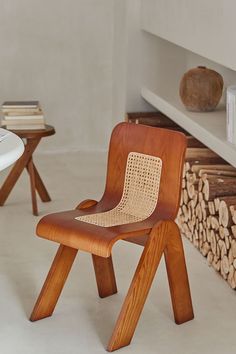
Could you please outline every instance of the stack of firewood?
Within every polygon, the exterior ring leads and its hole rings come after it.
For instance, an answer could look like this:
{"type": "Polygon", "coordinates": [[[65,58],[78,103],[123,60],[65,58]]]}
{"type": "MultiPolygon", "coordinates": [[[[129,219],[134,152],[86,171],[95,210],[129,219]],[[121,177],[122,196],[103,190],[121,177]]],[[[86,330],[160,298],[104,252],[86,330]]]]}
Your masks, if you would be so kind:
{"type": "Polygon", "coordinates": [[[232,289],[236,289],[236,169],[230,165],[212,151],[199,145],[199,147],[191,147],[187,149],[186,160],[183,173],[180,207],[177,219],[178,224],[183,235],[187,237],[202,254],[206,257],[209,264],[227,280],[232,289]]]}

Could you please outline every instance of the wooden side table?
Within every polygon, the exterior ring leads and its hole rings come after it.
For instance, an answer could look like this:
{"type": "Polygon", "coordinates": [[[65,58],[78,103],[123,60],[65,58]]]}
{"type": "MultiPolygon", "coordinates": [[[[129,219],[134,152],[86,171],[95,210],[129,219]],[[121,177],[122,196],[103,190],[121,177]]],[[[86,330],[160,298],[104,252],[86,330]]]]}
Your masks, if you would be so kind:
{"type": "Polygon", "coordinates": [[[13,188],[25,167],[29,173],[30,179],[31,190],[32,204],[32,210],[34,215],[38,216],[38,211],[36,195],[36,189],[40,197],[43,202],[47,202],[51,200],[48,192],[39,174],[33,161],[33,154],[39,143],[41,138],[49,136],[55,134],[55,128],[49,125],[46,125],[46,129],[40,130],[23,130],[11,131],[20,137],[20,138],[25,139],[25,149],[23,154],[20,158],[15,164],[9,174],[2,186],[0,190],[0,206],[3,206],[13,188]]]}

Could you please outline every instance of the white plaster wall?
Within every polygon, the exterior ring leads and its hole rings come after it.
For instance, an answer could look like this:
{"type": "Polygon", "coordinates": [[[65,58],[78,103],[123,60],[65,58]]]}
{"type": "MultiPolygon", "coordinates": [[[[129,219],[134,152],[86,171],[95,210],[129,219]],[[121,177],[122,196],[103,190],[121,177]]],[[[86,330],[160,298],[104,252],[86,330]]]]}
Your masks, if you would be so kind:
{"type": "Polygon", "coordinates": [[[113,61],[112,96],[112,124],[114,125],[119,122],[123,120],[125,115],[126,96],[127,72],[127,40],[128,42],[127,33],[127,0],[114,0],[114,7],[113,40],[113,61]]]}
{"type": "Polygon", "coordinates": [[[142,0],[142,27],[151,32],[182,47],[236,71],[236,49],[234,37],[235,37],[235,20],[236,4],[235,0],[180,0],[176,1],[170,0],[142,0]]]}
{"type": "Polygon", "coordinates": [[[114,31],[113,54],[113,125],[124,119],[124,116],[127,111],[139,111],[154,110],[151,106],[145,102],[141,96],[141,88],[147,76],[153,75],[149,69],[149,62],[155,60],[157,55],[155,41],[151,40],[149,36],[141,30],[140,20],[141,10],[141,0],[114,0],[114,31]]]}
{"type": "Polygon", "coordinates": [[[55,126],[57,131],[56,135],[45,140],[38,148],[42,151],[102,150],[106,148],[112,124],[112,61],[113,39],[113,1],[105,0],[0,0],[0,46],[1,50],[0,61],[0,103],[5,100],[39,99],[44,110],[47,122],[55,126]]]}

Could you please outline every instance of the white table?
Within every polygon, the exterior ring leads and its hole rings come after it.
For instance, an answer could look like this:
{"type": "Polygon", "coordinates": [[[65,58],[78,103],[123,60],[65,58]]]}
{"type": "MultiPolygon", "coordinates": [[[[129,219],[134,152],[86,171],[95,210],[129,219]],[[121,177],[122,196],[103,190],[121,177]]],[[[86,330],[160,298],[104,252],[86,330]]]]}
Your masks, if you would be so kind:
{"type": "Polygon", "coordinates": [[[24,146],[23,142],[18,136],[11,132],[4,129],[0,128],[0,171],[6,168],[15,162],[22,154],[24,150],[24,146]]]}

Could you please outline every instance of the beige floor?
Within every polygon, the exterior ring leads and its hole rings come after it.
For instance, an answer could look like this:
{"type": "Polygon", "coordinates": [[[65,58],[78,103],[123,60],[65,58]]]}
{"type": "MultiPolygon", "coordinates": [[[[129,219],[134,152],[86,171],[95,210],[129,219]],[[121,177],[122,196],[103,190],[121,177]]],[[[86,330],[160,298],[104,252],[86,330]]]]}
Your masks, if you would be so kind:
{"type": "MultiPolygon", "coordinates": [[[[5,206],[0,209],[0,354],[62,354],[105,353],[105,347],[141,251],[140,247],[121,242],[114,249],[114,257],[119,293],[107,299],[98,299],[95,282],[90,256],[84,253],[79,254],[57,307],[53,317],[34,323],[28,321],[31,310],[56,250],[56,245],[35,237],[35,226],[40,217],[31,216],[30,195],[27,175],[24,173],[9,198],[5,206]]],[[[180,326],[174,325],[164,266],[159,269],[133,340],[130,346],[121,350],[120,353],[139,354],[153,353],[166,354],[188,354],[197,353],[232,354],[236,352],[236,293],[207,265],[205,259],[185,240],[185,248],[195,313],[195,320],[180,326]]],[[[37,156],[37,164],[54,201],[45,204],[39,203],[40,216],[53,211],[73,208],[81,200],[88,197],[99,198],[103,190],[105,166],[105,158],[103,154],[75,154],[37,156]]],[[[0,177],[1,182],[7,172],[3,172],[0,177]]]]}

